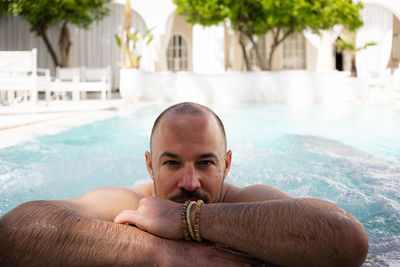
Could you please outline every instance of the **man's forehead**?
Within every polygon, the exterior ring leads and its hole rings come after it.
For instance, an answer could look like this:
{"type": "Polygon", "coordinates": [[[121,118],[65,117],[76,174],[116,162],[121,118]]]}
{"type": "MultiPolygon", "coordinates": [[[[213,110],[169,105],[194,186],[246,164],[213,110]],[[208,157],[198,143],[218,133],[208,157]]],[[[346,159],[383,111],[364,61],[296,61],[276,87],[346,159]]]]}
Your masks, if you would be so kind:
{"type": "Polygon", "coordinates": [[[201,151],[201,153],[212,152],[218,152],[216,151],[210,151],[215,149],[219,150],[219,144],[224,140],[217,123],[214,121],[212,116],[204,115],[171,114],[167,116],[162,120],[154,133],[153,140],[153,150],[157,149],[157,154],[165,152],[164,150],[170,150],[174,146],[185,146],[185,148],[189,148],[193,144],[201,144],[205,145],[204,149],[209,149],[209,151],[201,151]]]}
{"type": "Polygon", "coordinates": [[[155,147],[161,154],[160,145],[168,143],[179,144],[182,139],[183,143],[186,140],[196,140],[196,141],[208,139],[207,142],[222,144],[224,152],[226,149],[226,138],[222,123],[215,113],[201,106],[196,108],[193,110],[182,109],[184,110],[174,109],[168,110],[168,109],[159,116],[154,124],[151,136],[150,149],[154,152],[155,147]]]}
{"type": "Polygon", "coordinates": [[[193,131],[199,133],[203,131],[208,127],[214,128],[216,125],[213,117],[206,113],[202,114],[175,114],[171,112],[170,114],[166,114],[164,118],[160,122],[159,126],[156,130],[156,134],[158,132],[159,137],[163,137],[162,136],[163,131],[170,130],[179,132],[180,131],[193,131]]]}

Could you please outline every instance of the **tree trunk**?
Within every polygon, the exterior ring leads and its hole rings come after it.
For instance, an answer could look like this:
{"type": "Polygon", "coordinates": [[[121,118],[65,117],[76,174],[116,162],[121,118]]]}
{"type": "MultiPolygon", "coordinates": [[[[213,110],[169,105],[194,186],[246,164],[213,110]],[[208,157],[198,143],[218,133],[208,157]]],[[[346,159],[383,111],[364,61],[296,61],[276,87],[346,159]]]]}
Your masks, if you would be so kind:
{"type": "Polygon", "coordinates": [[[239,32],[239,42],[241,46],[243,54],[244,60],[245,60],[246,68],[247,71],[251,71],[251,66],[250,66],[248,57],[246,52],[245,45],[243,39],[243,33],[241,32],[239,32]]]}
{"type": "Polygon", "coordinates": [[[257,46],[252,35],[250,34],[245,35],[248,37],[252,44],[255,50],[257,61],[259,66],[261,70],[266,70],[265,66],[264,61],[261,56],[260,54],[257,46]]]}
{"type": "Polygon", "coordinates": [[[275,43],[271,45],[271,47],[268,59],[268,66],[266,66],[266,70],[270,70],[268,71],[272,70],[272,60],[274,52],[277,46],[276,44],[275,46],[275,43]]]}
{"type": "Polygon", "coordinates": [[[356,61],[356,58],[354,53],[351,58],[351,77],[357,77],[356,61]]]}
{"type": "Polygon", "coordinates": [[[41,28],[37,30],[38,34],[40,35],[44,42],[50,54],[54,64],[56,67],[59,66],[59,63],[55,52],[51,44],[48,39],[47,34],[47,29],[44,27],[41,28]]]}
{"type": "Polygon", "coordinates": [[[58,41],[61,57],[61,67],[68,67],[68,60],[69,50],[71,46],[70,36],[69,31],[67,25],[68,21],[64,20],[62,28],[60,35],[59,42],[58,41]]]}
{"type": "Polygon", "coordinates": [[[281,39],[279,39],[280,31],[282,29],[278,28],[275,32],[273,28],[271,28],[271,30],[273,37],[273,44],[271,44],[271,49],[269,54],[267,70],[272,70],[272,60],[275,50],[288,36],[294,32],[294,31],[295,30],[291,29],[283,35],[281,39]]]}
{"type": "Polygon", "coordinates": [[[228,33],[228,29],[225,19],[223,23],[224,29],[224,47],[225,65],[225,71],[228,71],[230,68],[231,70],[230,55],[230,41],[228,33]]]}

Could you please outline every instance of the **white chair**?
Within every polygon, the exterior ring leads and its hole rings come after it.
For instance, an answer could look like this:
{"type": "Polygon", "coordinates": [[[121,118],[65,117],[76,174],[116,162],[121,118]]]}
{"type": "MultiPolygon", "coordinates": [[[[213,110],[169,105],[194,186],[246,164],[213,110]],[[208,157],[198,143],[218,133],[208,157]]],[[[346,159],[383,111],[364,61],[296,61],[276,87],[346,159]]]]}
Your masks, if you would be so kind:
{"type": "MultiPolygon", "coordinates": [[[[30,51],[0,51],[0,89],[3,93],[1,95],[7,94],[7,102],[11,104],[22,101],[30,100],[33,104],[37,102],[38,86],[38,71],[44,71],[41,69],[37,69],[37,49],[35,48],[30,51]]],[[[49,80],[49,72],[45,71],[44,70],[46,78],[41,80],[49,80]]]]}
{"type": "Polygon", "coordinates": [[[105,68],[83,68],[83,82],[79,82],[79,90],[82,92],[96,92],[101,91],[101,99],[104,100],[107,98],[111,98],[111,67],[109,66],[105,68]]]}
{"type": "Polygon", "coordinates": [[[67,98],[67,92],[72,92],[72,100],[77,101],[81,99],[80,94],[88,92],[101,92],[101,99],[104,100],[107,98],[107,93],[110,98],[111,96],[111,67],[101,68],[87,68],[83,67],[69,68],[64,68],[56,67],[56,80],[48,86],[48,96],[51,92],[55,93],[56,98],[60,96],[62,100],[67,98]]]}
{"type": "Polygon", "coordinates": [[[79,83],[82,78],[82,68],[78,67],[74,68],[66,68],[56,67],[56,77],[55,81],[50,84],[47,88],[46,96],[46,100],[50,100],[51,94],[53,92],[56,99],[67,100],[67,92],[72,92],[72,98],[75,102],[79,100],[79,83]]]}

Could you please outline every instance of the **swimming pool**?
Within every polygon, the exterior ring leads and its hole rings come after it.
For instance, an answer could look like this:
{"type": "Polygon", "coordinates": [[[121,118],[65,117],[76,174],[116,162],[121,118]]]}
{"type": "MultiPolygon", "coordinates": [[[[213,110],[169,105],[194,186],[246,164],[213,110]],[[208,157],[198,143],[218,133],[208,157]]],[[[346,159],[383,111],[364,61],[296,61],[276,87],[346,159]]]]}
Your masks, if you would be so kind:
{"type": "MultiPolygon", "coordinates": [[[[360,220],[368,231],[370,246],[369,256],[364,266],[386,266],[400,264],[400,109],[356,105],[328,106],[292,106],[253,104],[227,106],[215,105],[211,106],[225,123],[229,147],[233,152],[232,170],[226,181],[242,186],[258,183],[263,183],[276,186],[297,197],[315,197],[330,201],[347,210],[360,220]]],[[[37,199],[60,199],[73,197],[102,186],[118,185],[131,187],[149,181],[145,166],[144,151],[148,149],[150,131],[155,118],[168,105],[146,105],[118,117],[75,128],[52,136],[44,136],[28,142],[0,150],[0,216],[22,202],[37,199]]]]}

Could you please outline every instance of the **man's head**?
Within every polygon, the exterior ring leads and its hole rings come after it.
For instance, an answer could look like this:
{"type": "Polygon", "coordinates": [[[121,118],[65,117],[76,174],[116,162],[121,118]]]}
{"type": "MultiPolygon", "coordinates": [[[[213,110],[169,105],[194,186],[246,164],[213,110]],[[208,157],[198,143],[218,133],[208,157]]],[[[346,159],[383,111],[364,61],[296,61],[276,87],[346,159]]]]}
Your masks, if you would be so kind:
{"type": "Polygon", "coordinates": [[[150,175],[154,182],[155,192],[158,197],[170,199],[179,202],[183,202],[189,199],[202,199],[206,202],[220,202],[223,182],[229,171],[231,160],[231,151],[226,152],[226,138],[223,124],[216,114],[208,108],[198,104],[186,102],[171,106],[159,115],[154,124],[150,141],[151,153],[146,152],[146,164],[150,175]]]}

